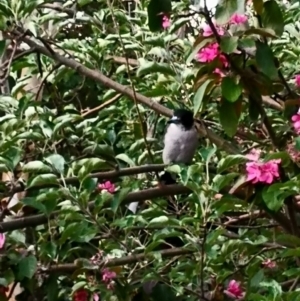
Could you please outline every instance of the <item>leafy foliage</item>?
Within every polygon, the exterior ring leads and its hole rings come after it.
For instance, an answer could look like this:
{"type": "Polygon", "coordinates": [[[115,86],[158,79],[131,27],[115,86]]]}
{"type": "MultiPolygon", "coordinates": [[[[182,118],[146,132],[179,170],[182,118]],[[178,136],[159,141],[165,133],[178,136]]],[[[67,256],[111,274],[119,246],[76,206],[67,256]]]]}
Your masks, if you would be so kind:
{"type": "Polygon", "coordinates": [[[2,0],[0,4],[1,56],[0,135],[1,208],[0,235],[0,300],[10,300],[14,292],[17,300],[122,300],[225,300],[240,296],[247,300],[299,300],[298,261],[300,242],[299,217],[299,146],[300,120],[290,121],[298,114],[300,84],[295,77],[299,71],[299,1],[254,1],[220,0],[216,8],[207,8],[211,1],[194,2],[161,0],[139,1],[82,0],[75,2],[2,0]],[[166,122],[174,108],[189,108],[201,122],[197,123],[201,144],[190,166],[175,165],[166,167],[161,165],[161,151],[166,122]],[[280,171],[268,170],[270,182],[249,180],[249,152],[253,149],[260,149],[260,172],[270,162],[280,171]],[[165,168],[178,175],[177,184],[161,188],[157,187],[157,174],[165,168]]]}

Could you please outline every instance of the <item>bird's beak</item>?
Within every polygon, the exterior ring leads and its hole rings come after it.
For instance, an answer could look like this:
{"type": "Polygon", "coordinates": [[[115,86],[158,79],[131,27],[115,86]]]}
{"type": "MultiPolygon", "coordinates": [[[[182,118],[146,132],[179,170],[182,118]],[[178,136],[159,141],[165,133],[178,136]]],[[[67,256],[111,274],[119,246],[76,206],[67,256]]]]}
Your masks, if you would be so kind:
{"type": "Polygon", "coordinates": [[[180,120],[179,119],[177,116],[173,116],[167,123],[169,124],[171,123],[175,123],[180,120]]]}

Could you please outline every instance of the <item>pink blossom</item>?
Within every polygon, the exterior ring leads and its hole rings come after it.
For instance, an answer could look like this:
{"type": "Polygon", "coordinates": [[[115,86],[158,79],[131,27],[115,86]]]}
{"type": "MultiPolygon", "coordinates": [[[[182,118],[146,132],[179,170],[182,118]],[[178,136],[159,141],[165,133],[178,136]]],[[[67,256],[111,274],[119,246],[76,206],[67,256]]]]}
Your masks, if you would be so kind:
{"type": "Polygon", "coordinates": [[[248,19],[248,17],[247,16],[243,14],[238,14],[236,13],[231,16],[233,17],[231,17],[229,22],[232,24],[241,24],[245,23],[248,19]]]}
{"type": "Polygon", "coordinates": [[[4,233],[0,233],[0,249],[2,249],[5,243],[6,238],[4,233]]]}
{"type": "MultiPolygon", "coordinates": [[[[209,24],[205,24],[202,26],[203,32],[203,36],[206,37],[213,35],[213,33],[212,29],[209,24]]],[[[225,32],[223,28],[219,26],[216,25],[216,22],[213,18],[212,21],[218,34],[220,35],[218,36],[223,36],[225,32]]]]}
{"type": "Polygon", "coordinates": [[[300,87],[300,75],[296,75],[295,78],[295,83],[297,87],[300,87]]]}
{"type": "Polygon", "coordinates": [[[98,188],[101,192],[102,190],[104,191],[108,191],[110,193],[114,193],[115,191],[115,185],[109,181],[105,181],[107,182],[98,185],[98,188]]]}
{"type": "Polygon", "coordinates": [[[114,271],[110,271],[108,268],[104,268],[106,269],[103,269],[102,274],[102,281],[107,284],[109,284],[115,277],[116,279],[116,273],[114,271]]]}
{"type": "Polygon", "coordinates": [[[245,156],[248,160],[253,161],[258,161],[260,157],[261,151],[260,149],[251,149],[251,151],[245,156]]]}
{"type": "Polygon", "coordinates": [[[165,29],[169,28],[171,24],[171,20],[170,19],[167,15],[163,15],[162,21],[162,25],[163,29],[165,29]]]}
{"type": "Polygon", "coordinates": [[[196,58],[199,62],[204,62],[202,63],[209,62],[210,62],[214,60],[219,54],[219,47],[217,43],[214,43],[207,46],[208,47],[203,48],[197,53],[196,58]]]}
{"type": "Polygon", "coordinates": [[[299,134],[300,134],[300,113],[298,112],[297,114],[293,115],[291,119],[293,123],[293,127],[294,127],[296,133],[299,134]]]}
{"type": "Polygon", "coordinates": [[[267,259],[263,261],[262,264],[265,268],[273,269],[274,268],[277,266],[276,262],[271,260],[272,259],[267,259]]]}
{"type": "Polygon", "coordinates": [[[225,75],[222,71],[222,70],[218,68],[214,68],[216,69],[212,72],[215,74],[219,75],[220,77],[224,77],[225,75]]]}
{"type": "Polygon", "coordinates": [[[229,65],[229,63],[226,57],[224,56],[226,55],[220,54],[219,58],[224,67],[228,67],[229,65]]]}
{"type": "Polygon", "coordinates": [[[279,177],[279,165],[281,161],[281,159],[277,159],[275,160],[271,160],[267,162],[256,162],[254,161],[246,163],[247,179],[247,181],[251,181],[254,184],[259,182],[264,183],[271,184],[275,179],[279,177]]]}
{"type": "Polygon", "coordinates": [[[94,293],[93,296],[93,301],[99,301],[100,299],[99,295],[96,293],[94,293]]]}
{"type": "Polygon", "coordinates": [[[240,283],[235,280],[231,280],[228,285],[227,290],[224,290],[224,293],[229,297],[233,299],[242,300],[244,298],[245,294],[242,289],[240,283]]]}

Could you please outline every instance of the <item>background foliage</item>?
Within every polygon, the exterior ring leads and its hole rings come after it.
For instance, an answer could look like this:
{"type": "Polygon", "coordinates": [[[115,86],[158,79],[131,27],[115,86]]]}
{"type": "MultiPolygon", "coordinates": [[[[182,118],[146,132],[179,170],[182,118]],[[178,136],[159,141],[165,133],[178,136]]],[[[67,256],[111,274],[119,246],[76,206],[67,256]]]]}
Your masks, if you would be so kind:
{"type": "Polygon", "coordinates": [[[230,288],[230,281],[236,280],[246,300],[299,300],[299,263],[300,233],[298,225],[299,199],[299,140],[291,125],[291,116],[298,111],[299,89],[295,77],[299,69],[299,1],[255,0],[251,1],[221,0],[211,14],[203,2],[159,0],[139,1],[84,0],[55,2],[38,0],[0,0],[1,56],[0,135],[1,206],[0,225],[1,268],[0,273],[0,300],[77,300],[226,300],[231,297],[223,291],[230,288]],[[165,168],[161,163],[162,139],[167,119],[175,108],[188,107],[202,122],[198,125],[201,143],[192,166],[173,166],[168,168],[180,175],[180,183],[162,188],[157,188],[157,175],[165,168]],[[281,158],[280,177],[274,184],[253,184],[246,180],[245,156],[252,148],[261,149],[264,160],[281,158]],[[196,58],[198,53],[211,41],[216,41],[229,64],[223,78],[214,72],[218,62],[200,63],[196,58]],[[224,24],[227,34],[219,37],[215,29],[212,36],[203,37],[203,20],[213,27],[224,24]],[[227,23],[235,13],[247,15],[249,20],[240,27],[227,23]],[[136,215],[127,208],[130,202],[140,202],[136,215]],[[176,195],[175,210],[169,211],[169,195],[176,195]],[[170,20],[170,27],[162,27],[164,15],[170,20]],[[183,245],[171,246],[176,237],[183,245]],[[98,185],[105,183],[111,192],[98,185]]]}

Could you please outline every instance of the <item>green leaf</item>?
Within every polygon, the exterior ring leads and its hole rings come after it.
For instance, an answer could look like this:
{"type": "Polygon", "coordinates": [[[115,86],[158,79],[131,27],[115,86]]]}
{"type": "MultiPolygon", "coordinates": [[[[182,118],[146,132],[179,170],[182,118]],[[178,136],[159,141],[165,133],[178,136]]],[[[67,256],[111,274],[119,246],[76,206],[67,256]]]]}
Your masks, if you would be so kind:
{"type": "Polygon", "coordinates": [[[82,166],[79,172],[78,173],[78,177],[80,180],[81,181],[85,180],[85,179],[92,171],[100,169],[107,166],[107,164],[104,160],[97,158],[89,158],[87,159],[83,159],[76,162],[76,167],[81,166],[82,166]]]}
{"type": "Polygon", "coordinates": [[[131,167],[134,167],[135,165],[134,161],[130,158],[129,157],[129,156],[124,153],[122,154],[120,154],[115,157],[117,159],[122,161],[126,163],[131,167]]]}
{"type": "Polygon", "coordinates": [[[85,227],[86,229],[86,223],[84,222],[79,223],[75,222],[74,223],[68,224],[68,225],[64,230],[59,240],[59,242],[62,246],[68,239],[72,239],[72,241],[78,241],[82,232],[85,227]]]}
{"type": "MultiPolygon", "coordinates": [[[[296,237],[288,234],[286,238],[285,236],[287,235],[280,235],[280,243],[284,246],[294,247],[292,248],[294,249],[286,249],[283,251],[282,251],[280,255],[282,258],[291,257],[297,256],[298,258],[300,255],[300,248],[293,248],[298,246],[294,239],[296,237]]],[[[297,242],[297,237],[296,240],[297,242]]],[[[299,247],[299,244],[298,245],[299,247]]]]}
{"type": "Polygon", "coordinates": [[[202,104],[203,99],[205,95],[205,93],[209,84],[210,84],[212,80],[210,79],[208,79],[200,86],[195,95],[194,98],[193,102],[194,106],[194,117],[197,114],[202,104]]]}
{"type": "Polygon", "coordinates": [[[72,290],[72,294],[82,288],[86,285],[86,281],[81,281],[77,282],[74,286],[73,284],[72,290]]]}
{"type": "Polygon", "coordinates": [[[156,73],[161,73],[167,75],[175,76],[176,74],[176,72],[171,68],[170,64],[164,63],[160,63],[147,61],[143,58],[138,60],[140,65],[136,72],[136,75],[139,77],[153,73],[158,74],[156,73]]]}
{"type": "Polygon", "coordinates": [[[218,106],[219,116],[220,122],[225,132],[229,137],[233,137],[236,133],[239,121],[239,119],[236,113],[235,109],[234,104],[227,101],[222,101],[219,107],[218,106]]]}
{"type": "Polygon", "coordinates": [[[27,188],[35,187],[40,186],[55,185],[59,185],[59,183],[56,175],[49,173],[47,174],[37,175],[39,176],[35,177],[32,181],[31,180],[27,188]]]}
{"type": "Polygon", "coordinates": [[[128,188],[123,188],[115,194],[111,203],[111,207],[114,213],[115,212],[116,212],[119,206],[126,196],[127,196],[131,189],[130,187],[126,187],[128,188]]]}
{"type": "Polygon", "coordinates": [[[280,8],[275,0],[272,0],[264,2],[264,9],[262,15],[262,21],[265,28],[270,28],[274,30],[276,34],[280,37],[283,33],[284,27],[284,20],[283,15],[280,8]]]}
{"type": "Polygon", "coordinates": [[[286,198],[293,195],[296,195],[297,192],[285,186],[285,183],[276,183],[272,185],[264,187],[263,191],[262,192],[262,197],[265,203],[270,210],[277,212],[283,205],[286,198]]]}
{"type": "Polygon", "coordinates": [[[271,153],[273,154],[267,154],[264,159],[264,163],[265,162],[275,159],[281,159],[281,163],[280,163],[282,167],[286,167],[290,165],[291,161],[289,154],[285,151],[280,151],[282,152],[271,153]]]}
{"type": "Polygon", "coordinates": [[[55,199],[51,198],[45,202],[44,205],[45,209],[45,213],[46,215],[50,215],[55,209],[57,204],[58,199],[55,199]]]}
{"type": "Polygon", "coordinates": [[[160,224],[160,225],[168,222],[169,221],[169,217],[165,216],[161,216],[154,218],[151,220],[150,219],[149,225],[152,224],[150,225],[155,224],[160,224]]]}
{"type": "Polygon", "coordinates": [[[171,13],[172,9],[171,1],[169,0],[150,0],[150,4],[149,2],[147,9],[148,15],[148,23],[150,31],[154,32],[158,31],[162,29],[162,14],[164,14],[168,15],[171,13]]]}
{"type": "Polygon", "coordinates": [[[30,256],[21,259],[18,266],[18,275],[21,279],[25,277],[29,278],[30,279],[33,277],[37,269],[37,260],[35,256],[31,255],[28,255],[30,256]]]}
{"type": "MultiPolygon", "coordinates": [[[[5,286],[6,287],[10,284],[15,280],[15,276],[12,270],[10,268],[8,269],[7,269],[1,273],[0,284],[1,286],[5,286]]],[[[6,299],[2,301],[7,301],[7,299],[6,299]]]]}
{"type": "Polygon", "coordinates": [[[10,239],[19,244],[20,244],[20,243],[25,245],[26,242],[24,233],[20,232],[22,231],[16,230],[14,231],[12,231],[9,235],[10,239]]]}
{"type": "Polygon", "coordinates": [[[262,269],[260,269],[251,279],[250,283],[250,287],[259,287],[260,283],[264,278],[264,270],[262,269]]]}
{"type": "Polygon", "coordinates": [[[259,67],[263,73],[271,79],[274,80],[278,79],[278,72],[276,67],[275,66],[275,61],[273,53],[270,47],[266,44],[259,41],[257,41],[256,44],[257,49],[255,57],[256,57],[256,61],[259,67]]]}
{"type": "Polygon", "coordinates": [[[36,200],[36,198],[32,197],[25,197],[22,201],[23,204],[39,210],[40,211],[44,213],[46,213],[46,209],[44,205],[36,200]]]}
{"type": "Polygon", "coordinates": [[[213,179],[213,185],[212,189],[217,192],[221,191],[223,188],[230,184],[233,180],[234,179],[240,174],[237,173],[230,173],[226,175],[216,175],[213,179]]]}
{"type": "Polygon", "coordinates": [[[218,25],[223,25],[229,21],[231,16],[237,11],[238,7],[238,0],[220,0],[216,8],[215,18],[218,25]]]}
{"type": "Polygon", "coordinates": [[[227,37],[223,36],[221,39],[220,47],[222,51],[223,52],[229,54],[233,52],[237,49],[238,43],[238,37],[234,36],[227,37]]]}
{"type": "Polygon", "coordinates": [[[245,164],[248,160],[245,156],[237,154],[238,155],[229,155],[226,157],[221,159],[218,164],[217,168],[217,172],[220,173],[221,173],[224,171],[237,165],[245,164]]]}
{"type": "Polygon", "coordinates": [[[275,30],[263,28],[256,28],[252,27],[244,32],[244,35],[253,35],[251,34],[259,35],[263,37],[276,38],[276,35],[274,31],[275,30]]]}
{"type": "Polygon", "coordinates": [[[181,172],[181,168],[180,165],[176,164],[168,166],[164,169],[167,171],[171,173],[179,174],[181,172]]]}
{"type": "Polygon", "coordinates": [[[242,92],[243,87],[242,86],[241,84],[235,82],[233,78],[229,77],[224,77],[222,80],[221,86],[223,98],[224,96],[228,101],[233,102],[237,101],[239,98],[242,92]]]}
{"type": "Polygon", "coordinates": [[[33,172],[37,173],[44,172],[51,172],[51,168],[42,162],[40,161],[31,161],[29,162],[23,166],[22,170],[25,172],[33,172]]]}
{"type": "Polygon", "coordinates": [[[44,160],[54,167],[55,170],[61,174],[63,174],[64,170],[65,161],[64,157],[58,154],[53,154],[49,156],[44,160]]]}

